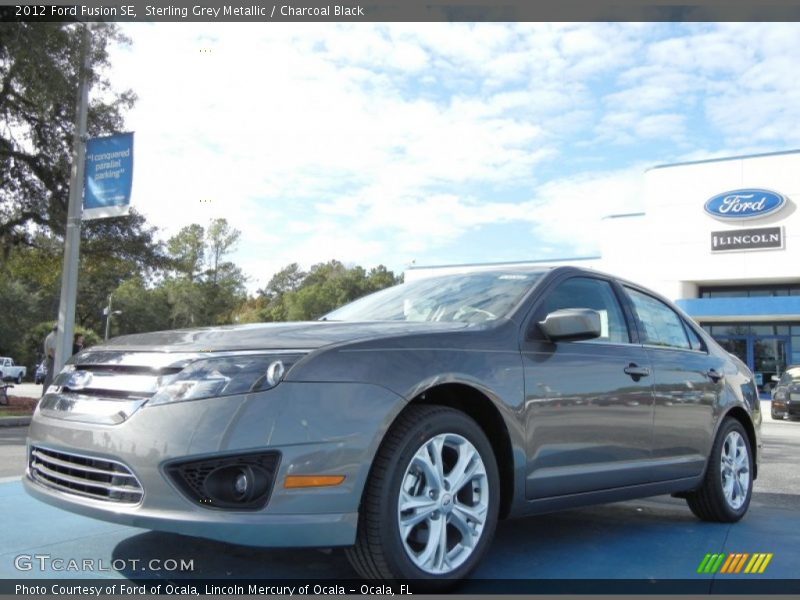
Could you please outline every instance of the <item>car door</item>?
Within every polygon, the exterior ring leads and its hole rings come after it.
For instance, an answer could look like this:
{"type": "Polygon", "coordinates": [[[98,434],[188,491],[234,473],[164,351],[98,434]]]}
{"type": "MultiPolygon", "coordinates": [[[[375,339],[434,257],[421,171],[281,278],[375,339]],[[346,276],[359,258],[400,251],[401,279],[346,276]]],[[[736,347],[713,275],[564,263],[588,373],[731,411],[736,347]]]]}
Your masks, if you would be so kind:
{"type": "Polygon", "coordinates": [[[620,304],[618,288],[611,280],[583,275],[569,277],[558,282],[545,293],[526,324],[521,342],[525,383],[525,416],[527,444],[526,494],[529,500],[644,483],[649,479],[648,464],[651,454],[653,399],[649,360],[645,350],[634,342],[632,318],[620,304]],[[586,308],[598,311],[601,317],[601,337],[593,340],[551,342],[537,325],[548,313],[565,308],[586,308]]]}
{"type": "Polygon", "coordinates": [[[724,386],[725,359],[709,352],[700,338],[680,315],[664,302],[645,291],[625,286],[626,295],[630,299],[642,342],[652,364],[655,403],[653,441],[653,482],[697,476],[702,472],[710,449],[714,427],[714,410],[724,386]]]}

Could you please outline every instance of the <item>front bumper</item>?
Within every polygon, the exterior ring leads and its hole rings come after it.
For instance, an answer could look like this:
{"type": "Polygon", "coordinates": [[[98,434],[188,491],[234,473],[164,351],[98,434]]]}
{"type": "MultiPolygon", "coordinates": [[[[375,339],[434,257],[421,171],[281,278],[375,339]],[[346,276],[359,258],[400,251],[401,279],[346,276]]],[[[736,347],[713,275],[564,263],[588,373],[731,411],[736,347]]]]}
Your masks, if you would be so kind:
{"type": "Polygon", "coordinates": [[[284,382],[271,390],[261,393],[142,407],[120,425],[105,425],[70,421],[35,413],[29,432],[28,449],[34,446],[121,462],[136,476],[144,491],[140,502],[133,504],[90,498],[59,490],[32,479],[29,472],[24,482],[26,490],[39,500],[83,515],[123,524],[247,545],[282,547],[342,546],[354,544],[361,495],[373,457],[386,430],[405,402],[397,395],[379,386],[350,383],[305,383],[284,382]],[[258,450],[275,450],[282,454],[268,503],[260,510],[219,509],[202,506],[179,490],[163,467],[174,460],[246,453],[258,450]],[[287,489],[282,486],[287,475],[345,475],[343,484],[333,487],[287,489]]]}
{"type": "Polygon", "coordinates": [[[773,398],[771,407],[772,413],[777,416],[800,416],[800,400],[774,400],[773,398]]]}

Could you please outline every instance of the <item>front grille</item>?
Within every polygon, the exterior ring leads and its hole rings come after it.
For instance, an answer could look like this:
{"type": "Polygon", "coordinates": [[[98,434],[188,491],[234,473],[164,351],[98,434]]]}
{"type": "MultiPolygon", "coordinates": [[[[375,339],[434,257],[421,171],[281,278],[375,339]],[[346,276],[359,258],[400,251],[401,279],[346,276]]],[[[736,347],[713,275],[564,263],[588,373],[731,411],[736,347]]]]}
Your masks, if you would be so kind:
{"type": "Polygon", "coordinates": [[[47,449],[34,446],[31,450],[29,460],[29,473],[34,480],[44,485],[64,492],[107,501],[130,504],[135,504],[141,501],[143,494],[141,484],[127,467],[118,462],[47,449]]]}

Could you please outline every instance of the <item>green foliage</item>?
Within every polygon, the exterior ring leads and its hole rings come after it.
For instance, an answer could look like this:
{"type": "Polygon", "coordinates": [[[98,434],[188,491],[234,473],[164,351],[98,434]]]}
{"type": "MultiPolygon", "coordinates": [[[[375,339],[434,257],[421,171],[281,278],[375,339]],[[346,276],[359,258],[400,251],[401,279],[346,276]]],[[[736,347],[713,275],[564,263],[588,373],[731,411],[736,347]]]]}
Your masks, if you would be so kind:
{"type": "MultiPolygon", "coordinates": [[[[111,335],[185,327],[244,322],[313,319],[347,302],[401,281],[382,265],[367,271],[359,266],[347,267],[335,260],[315,265],[306,273],[295,262],[274,275],[266,287],[253,299],[246,296],[246,277],[237,265],[227,260],[242,235],[224,219],[214,219],[205,227],[196,223],[185,226],[164,245],[157,241],[157,231],[132,209],[130,216],[89,221],[82,224],[78,291],[75,330],[86,335],[87,346],[99,342],[106,326],[103,310],[112,294],[114,310],[122,311],[111,320],[111,335]]],[[[0,351],[32,369],[41,357],[42,347],[58,308],[77,90],[81,58],[82,25],[47,23],[0,23],[0,250],[0,347],[0,351]]],[[[126,42],[114,24],[94,24],[90,61],[92,90],[87,129],[90,138],[124,130],[123,115],[136,101],[132,91],[114,92],[106,78],[110,67],[107,50],[111,41],[126,42]]]]}
{"type": "Polygon", "coordinates": [[[186,225],[166,243],[173,272],[167,277],[162,286],[169,306],[170,326],[178,328],[233,323],[235,310],[246,300],[246,278],[239,267],[223,259],[234,250],[241,233],[229,225],[226,219],[213,219],[207,229],[197,224],[186,225]]]}
{"type": "Polygon", "coordinates": [[[401,282],[402,278],[396,276],[382,265],[371,269],[368,274],[361,266],[347,267],[337,260],[313,265],[308,273],[303,272],[295,262],[275,274],[265,288],[259,292],[261,306],[248,306],[246,317],[249,323],[255,313],[263,321],[308,320],[317,318],[344,304],[368,294],[401,282]]]}
{"type": "Polygon", "coordinates": [[[167,250],[171,259],[173,268],[177,273],[183,276],[191,282],[201,275],[203,270],[205,250],[204,238],[205,234],[203,226],[196,224],[191,224],[183,228],[167,242],[167,250]]]}
{"type": "MultiPolygon", "coordinates": [[[[226,219],[222,218],[212,220],[208,228],[206,239],[209,259],[209,267],[208,274],[210,279],[213,284],[217,283],[221,266],[220,262],[223,257],[233,251],[241,235],[241,231],[231,228],[228,224],[226,219]]],[[[227,271],[231,271],[229,263],[227,271]]]]}
{"type": "Polygon", "coordinates": [[[35,292],[19,281],[5,281],[0,286],[0,307],[3,307],[3,313],[0,319],[0,356],[10,356],[19,364],[28,366],[29,356],[23,354],[23,348],[20,343],[19,332],[31,328],[36,321],[38,299],[35,292]]]}
{"type": "MultiPolygon", "coordinates": [[[[69,188],[69,179],[83,27],[76,24],[34,23],[0,23],[0,120],[4,125],[0,130],[0,226],[0,254],[7,259],[12,248],[30,244],[33,237],[42,231],[63,235],[69,188]]],[[[136,96],[131,92],[114,93],[105,75],[109,67],[107,48],[112,40],[124,41],[117,27],[111,24],[94,25],[90,61],[90,75],[93,91],[88,117],[88,134],[92,137],[122,130],[122,113],[133,105],[136,96]]]]}
{"type": "MultiPolygon", "coordinates": [[[[13,357],[18,364],[24,364],[27,368],[27,376],[31,379],[36,367],[44,357],[44,340],[51,331],[54,321],[39,322],[24,330],[17,341],[15,352],[8,355],[13,357]]],[[[102,338],[94,331],[77,325],[73,333],[84,335],[84,349],[102,342],[102,338]]]]}
{"type": "Polygon", "coordinates": [[[112,309],[121,311],[121,315],[114,315],[111,322],[110,335],[114,336],[124,333],[129,333],[164,330],[169,329],[173,326],[171,315],[172,306],[169,301],[169,293],[165,286],[147,287],[142,277],[136,276],[125,281],[113,292],[112,309]]]}

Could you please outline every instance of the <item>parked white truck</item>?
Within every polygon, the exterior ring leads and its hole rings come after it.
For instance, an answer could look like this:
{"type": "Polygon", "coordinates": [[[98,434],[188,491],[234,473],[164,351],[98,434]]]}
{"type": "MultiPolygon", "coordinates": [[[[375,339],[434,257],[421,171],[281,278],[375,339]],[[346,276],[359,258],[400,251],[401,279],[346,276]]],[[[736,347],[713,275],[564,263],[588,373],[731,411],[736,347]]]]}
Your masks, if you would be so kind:
{"type": "Polygon", "coordinates": [[[19,384],[22,382],[26,374],[26,367],[15,365],[13,359],[8,357],[0,357],[0,381],[5,381],[12,380],[19,384]]]}

